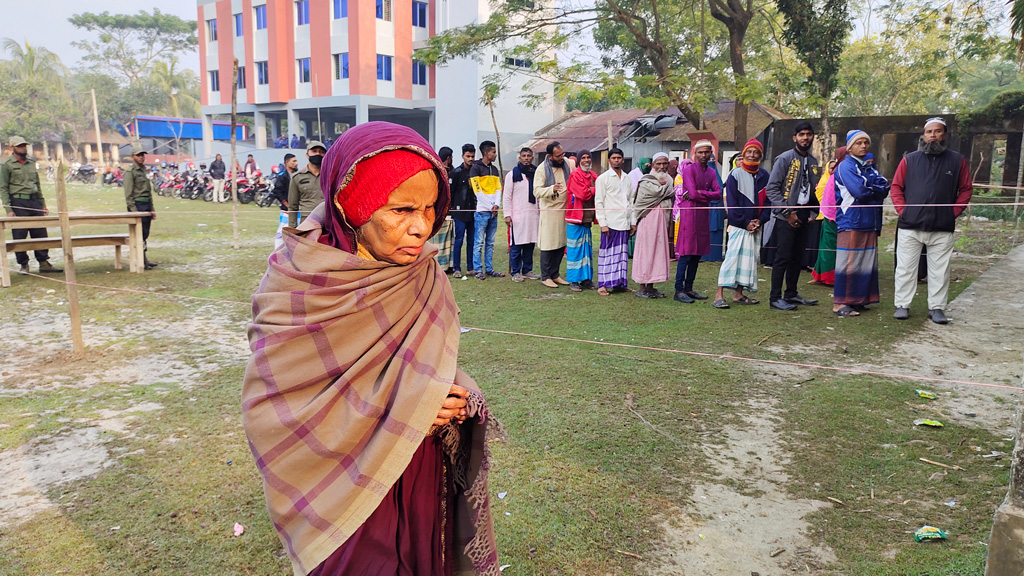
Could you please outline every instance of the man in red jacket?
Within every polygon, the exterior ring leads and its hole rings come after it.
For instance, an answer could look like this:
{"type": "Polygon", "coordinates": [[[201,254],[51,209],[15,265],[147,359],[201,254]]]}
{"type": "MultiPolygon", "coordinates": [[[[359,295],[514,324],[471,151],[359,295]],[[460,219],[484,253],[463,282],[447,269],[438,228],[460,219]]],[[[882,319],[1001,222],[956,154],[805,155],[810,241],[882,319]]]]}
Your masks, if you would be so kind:
{"type": "Polygon", "coordinates": [[[963,155],[947,149],[945,141],[947,132],[945,119],[935,117],[926,122],[918,150],[904,157],[897,168],[892,184],[891,195],[894,206],[899,215],[894,303],[896,307],[894,318],[902,320],[909,318],[909,308],[915,293],[921,247],[927,247],[928,289],[929,319],[938,324],[947,324],[948,320],[944,313],[947,302],[956,218],[965,210],[973,191],[968,161],[963,155]]]}

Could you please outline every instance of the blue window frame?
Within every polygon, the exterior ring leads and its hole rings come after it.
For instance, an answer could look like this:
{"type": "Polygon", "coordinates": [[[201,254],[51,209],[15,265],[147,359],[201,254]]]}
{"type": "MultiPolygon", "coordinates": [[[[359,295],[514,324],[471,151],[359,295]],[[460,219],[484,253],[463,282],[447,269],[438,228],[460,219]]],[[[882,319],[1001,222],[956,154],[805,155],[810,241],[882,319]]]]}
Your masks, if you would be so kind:
{"type": "Polygon", "coordinates": [[[207,20],[208,36],[210,41],[218,41],[217,20],[212,18],[211,20],[207,20]]]}
{"type": "Polygon", "coordinates": [[[389,55],[385,55],[377,54],[377,79],[379,80],[392,81],[392,69],[393,57],[389,55]]]}
{"type": "Polygon", "coordinates": [[[339,53],[334,55],[335,79],[349,79],[349,53],[339,53]]]}
{"type": "Polygon", "coordinates": [[[266,5],[259,5],[254,8],[255,12],[256,30],[263,30],[267,28],[267,22],[266,5]]]}
{"type": "Polygon", "coordinates": [[[376,18],[388,21],[392,21],[392,0],[375,0],[375,8],[376,18]]]}
{"type": "Polygon", "coordinates": [[[413,84],[425,86],[427,85],[427,66],[423,63],[413,61],[412,65],[413,77],[413,84]]]}
{"type": "Polygon", "coordinates": [[[309,0],[299,0],[295,2],[297,17],[297,25],[301,26],[309,24],[309,0]]]}
{"type": "Polygon", "coordinates": [[[259,61],[261,62],[256,62],[257,80],[258,85],[265,85],[269,84],[268,63],[267,61],[259,61]]]}
{"type": "Polygon", "coordinates": [[[211,92],[220,92],[219,79],[219,71],[210,71],[209,74],[210,84],[210,88],[211,92]]]}
{"type": "Polygon", "coordinates": [[[334,14],[334,19],[348,18],[347,0],[333,0],[334,14]]]}
{"type": "Polygon", "coordinates": [[[427,28],[428,24],[427,25],[428,3],[414,0],[412,3],[412,22],[414,27],[427,28]]]}
{"type": "Polygon", "coordinates": [[[297,59],[298,71],[298,79],[299,83],[310,83],[310,58],[297,59]]]}
{"type": "Polygon", "coordinates": [[[236,13],[234,16],[234,20],[235,36],[240,37],[244,35],[243,19],[243,15],[240,13],[236,13]]]}
{"type": "Polygon", "coordinates": [[[246,77],[245,75],[246,71],[244,66],[238,66],[238,72],[237,85],[238,89],[246,89],[246,77]]]}

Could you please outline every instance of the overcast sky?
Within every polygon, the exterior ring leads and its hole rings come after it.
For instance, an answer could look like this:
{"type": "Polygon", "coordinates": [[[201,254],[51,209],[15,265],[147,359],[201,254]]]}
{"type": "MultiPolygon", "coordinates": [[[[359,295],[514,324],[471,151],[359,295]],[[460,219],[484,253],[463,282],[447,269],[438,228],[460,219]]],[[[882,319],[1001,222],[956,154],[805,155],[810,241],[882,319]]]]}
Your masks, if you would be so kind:
{"type": "MultiPolygon", "coordinates": [[[[104,12],[133,14],[143,10],[149,12],[156,7],[162,12],[172,14],[188,20],[194,20],[198,17],[196,0],[175,0],[160,2],[152,0],[37,0],[33,1],[17,0],[0,0],[0,7],[4,16],[0,22],[0,37],[9,37],[22,44],[26,40],[31,44],[44,47],[57,54],[68,68],[74,68],[84,53],[71,45],[72,41],[95,38],[95,34],[76,28],[67,21],[69,17],[82,12],[104,12]]],[[[199,72],[198,47],[194,52],[180,55],[179,60],[183,66],[199,72]]]]}

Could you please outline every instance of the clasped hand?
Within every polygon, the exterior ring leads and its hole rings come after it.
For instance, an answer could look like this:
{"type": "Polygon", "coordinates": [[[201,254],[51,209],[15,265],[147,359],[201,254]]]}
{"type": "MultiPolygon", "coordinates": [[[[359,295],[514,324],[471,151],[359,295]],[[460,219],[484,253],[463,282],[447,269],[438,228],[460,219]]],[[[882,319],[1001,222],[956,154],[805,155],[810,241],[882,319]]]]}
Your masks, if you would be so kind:
{"type": "Polygon", "coordinates": [[[468,408],[467,410],[469,392],[466,388],[453,384],[439,411],[438,415],[434,422],[435,427],[445,425],[454,420],[456,423],[460,424],[464,422],[468,416],[468,408]]]}

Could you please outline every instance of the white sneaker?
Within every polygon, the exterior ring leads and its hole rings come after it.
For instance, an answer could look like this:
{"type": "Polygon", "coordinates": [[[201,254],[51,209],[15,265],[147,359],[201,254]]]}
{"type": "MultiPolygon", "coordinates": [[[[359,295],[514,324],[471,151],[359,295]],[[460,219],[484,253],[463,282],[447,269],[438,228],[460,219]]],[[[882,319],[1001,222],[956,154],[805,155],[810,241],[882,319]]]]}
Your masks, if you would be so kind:
{"type": "Polygon", "coordinates": [[[522,274],[518,273],[512,276],[512,280],[515,282],[524,282],[526,279],[522,274]]]}

